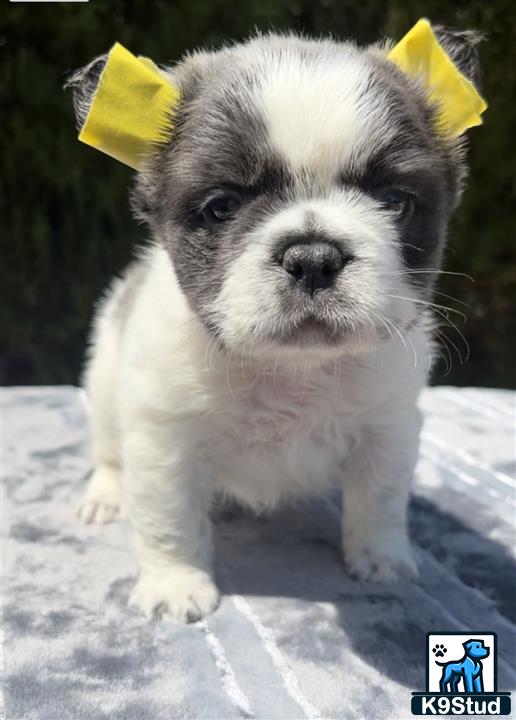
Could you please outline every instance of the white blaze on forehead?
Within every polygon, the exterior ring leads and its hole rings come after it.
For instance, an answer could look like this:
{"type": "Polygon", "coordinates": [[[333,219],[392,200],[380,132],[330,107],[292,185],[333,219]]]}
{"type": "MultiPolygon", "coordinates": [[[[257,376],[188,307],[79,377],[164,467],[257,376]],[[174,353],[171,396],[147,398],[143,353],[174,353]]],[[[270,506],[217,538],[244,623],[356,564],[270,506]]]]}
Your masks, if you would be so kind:
{"type": "Polygon", "coordinates": [[[370,145],[372,125],[379,106],[379,97],[367,89],[371,71],[366,57],[353,47],[344,46],[338,50],[310,57],[304,57],[295,52],[282,54],[268,67],[259,96],[259,102],[273,148],[286,160],[293,171],[307,169],[313,172],[320,180],[329,181],[344,170],[356,153],[370,145]]]}

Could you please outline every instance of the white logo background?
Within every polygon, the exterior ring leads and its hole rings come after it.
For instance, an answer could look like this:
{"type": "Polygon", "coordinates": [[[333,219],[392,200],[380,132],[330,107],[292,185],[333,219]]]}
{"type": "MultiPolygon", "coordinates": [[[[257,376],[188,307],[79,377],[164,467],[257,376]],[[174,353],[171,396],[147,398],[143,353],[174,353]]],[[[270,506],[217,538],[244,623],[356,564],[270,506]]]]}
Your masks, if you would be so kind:
{"type": "MultiPolygon", "coordinates": [[[[482,659],[484,692],[494,692],[495,658],[495,636],[491,633],[478,633],[473,632],[465,634],[429,634],[427,647],[428,679],[428,692],[440,693],[439,681],[442,675],[443,667],[436,664],[436,660],[445,663],[452,661],[460,661],[465,655],[464,643],[471,639],[482,640],[486,648],[490,650],[488,657],[482,659]],[[436,655],[432,650],[438,645],[443,645],[447,651],[443,657],[436,655]]],[[[459,693],[465,691],[462,679],[459,685],[459,693]]]]}

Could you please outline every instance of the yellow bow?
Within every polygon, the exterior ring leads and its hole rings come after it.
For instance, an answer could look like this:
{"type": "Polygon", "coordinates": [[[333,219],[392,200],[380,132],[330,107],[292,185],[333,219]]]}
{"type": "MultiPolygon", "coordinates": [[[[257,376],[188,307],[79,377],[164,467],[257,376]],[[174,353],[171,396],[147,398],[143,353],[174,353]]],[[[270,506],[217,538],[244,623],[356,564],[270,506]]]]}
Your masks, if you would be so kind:
{"type": "MultiPolygon", "coordinates": [[[[168,140],[173,128],[173,114],[180,100],[180,90],[169,81],[148,58],[134,56],[117,42],[110,52],[79,139],[137,170],[141,168],[153,144],[168,140]]],[[[427,20],[421,19],[389,53],[389,59],[408,75],[419,78],[427,85],[430,98],[439,105],[439,131],[457,137],[470,127],[481,124],[481,116],[487,106],[470,81],[461,74],[436,39],[427,20]]]]}
{"type": "Polygon", "coordinates": [[[427,86],[430,99],[436,103],[439,109],[438,128],[442,133],[457,137],[464,133],[468,128],[482,124],[481,114],[487,109],[487,104],[472,84],[457,68],[437,40],[427,19],[420,19],[416,24],[390,52],[388,57],[407,75],[418,78],[427,86]]]}
{"type": "Polygon", "coordinates": [[[151,60],[141,57],[137,58],[117,42],[110,52],[84,125],[79,136],[79,140],[98,149],[135,169],[140,170],[151,145],[169,139],[172,128],[173,112],[179,103],[180,91],[163,76],[151,60]]]}

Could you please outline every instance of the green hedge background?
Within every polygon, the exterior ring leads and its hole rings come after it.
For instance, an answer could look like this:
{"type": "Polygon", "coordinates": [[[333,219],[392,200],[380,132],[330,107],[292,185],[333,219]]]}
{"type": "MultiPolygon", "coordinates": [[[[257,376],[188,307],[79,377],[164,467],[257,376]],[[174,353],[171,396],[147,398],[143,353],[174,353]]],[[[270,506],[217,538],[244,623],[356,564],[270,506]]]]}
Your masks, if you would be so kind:
{"type": "MultiPolygon", "coordinates": [[[[435,371],[434,382],[516,387],[516,317],[515,151],[516,3],[512,0],[458,2],[413,0],[201,0],[91,0],[87,3],[2,4],[0,30],[2,137],[1,164],[4,189],[0,193],[1,260],[0,269],[0,382],[6,384],[77,383],[85,340],[94,302],[112,274],[123,268],[135,245],[145,240],[145,230],[131,218],[126,195],[132,172],[119,164],[77,142],[70,96],[61,90],[66,74],[109,48],[116,39],[136,53],[145,54],[160,62],[173,61],[190,47],[218,45],[225,40],[243,38],[255,29],[297,29],[311,34],[330,33],[338,37],[354,36],[359,42],[370,42],[385,34],[400,38],[420,16],[459,28],[477,28],[487,36],[482,48],[483,91],[490,104],[484,127],[471,132],[471,180],[451,230],[446,270],[470,274],[475,282],[459,276],[443,276],[439,289],[469,304],[467,322],[458,326],[472,347],[469,361],[461,365],[452,344],[453,368],[447,375],[444,362],[435,371]]],[[[450,341],[459,347],[462,341],[455,330],[447,328],[450,341]]]]}

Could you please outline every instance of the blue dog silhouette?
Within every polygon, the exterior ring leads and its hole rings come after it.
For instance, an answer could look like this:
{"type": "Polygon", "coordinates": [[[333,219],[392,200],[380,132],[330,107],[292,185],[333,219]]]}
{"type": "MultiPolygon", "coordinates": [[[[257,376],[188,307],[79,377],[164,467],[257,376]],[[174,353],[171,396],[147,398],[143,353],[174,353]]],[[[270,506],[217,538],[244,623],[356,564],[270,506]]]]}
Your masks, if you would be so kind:
{"type": "Polygon", "coordinates": [[[462,660],[456,661],[442,662],[436,661],[436,664],[443,667],[442,675],[440,681],[440,693],[459,693],[458,686],[461,679],[464,679],[464,692],[469,693],[480,693],[484,692],[483,681],[483,668],[481,660],[485,658],[489,655],[489,648],[486,648],[482,640],[474,639],[470,639],[462,644],[466,652],[462,660]]]}

